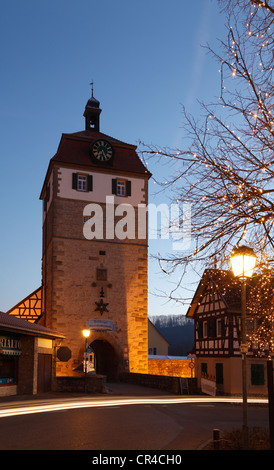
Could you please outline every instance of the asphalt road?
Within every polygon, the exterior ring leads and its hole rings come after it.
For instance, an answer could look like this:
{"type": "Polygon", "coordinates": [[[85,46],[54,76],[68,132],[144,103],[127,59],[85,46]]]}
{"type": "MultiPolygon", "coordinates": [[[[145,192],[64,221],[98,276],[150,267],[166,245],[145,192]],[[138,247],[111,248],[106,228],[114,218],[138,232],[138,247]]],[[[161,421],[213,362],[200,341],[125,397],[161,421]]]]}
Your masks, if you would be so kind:
{"type": "MultiPolygon", "coordinates": [[[[39,414],[7,418],[2,418],[0,434],[0,450],[191,450],[197,449],[208,439],[212,438],[212,430],[216,427],[223,430],[241,425],[241,411],[239,406],[231,405],[181,405],[146,405],[114,407],[51,412],[39,414]]],[[[264,409],[252,407],[249,413],[251,425],[262,426],[267,425],[267,416],[264,409]]]]}
{"type": "MultiPolygon", "coordinates": [[[[213,402],[205,397],[200,401],[191,402],[189,397],[179,397],[150,391],[150,395],[146,395],[145,387],[142,393],[138,392],[129,396],[125,394],[127,389],[123,393],[111,394],[104,396],[46,398],[41,400],[35,400],[0,402],[0,450],[46,450],[133,451],[159,450],[164,451],[176,450],[180,451],[201,449],[205,443],[212,438],[213,429],[217,428],[222,431],[240,427],[242,423],[242,404],[227,402],[213,402]],[[9,412],[13,415],[3,415],[9,412]]],[[[248,425],[268,428],[268,406],[261,404],[250,404],[248,408],[248,425]]]]}

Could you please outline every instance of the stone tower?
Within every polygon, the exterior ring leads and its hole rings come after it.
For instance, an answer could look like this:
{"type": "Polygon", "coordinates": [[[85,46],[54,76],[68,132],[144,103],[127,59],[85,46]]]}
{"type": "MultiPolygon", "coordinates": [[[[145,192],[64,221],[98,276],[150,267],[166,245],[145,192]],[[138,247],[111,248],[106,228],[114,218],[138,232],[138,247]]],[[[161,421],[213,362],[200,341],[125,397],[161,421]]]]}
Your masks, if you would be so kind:
{"type": "Polygon", "coordinates": [[[81,371],[85,346],[82,330],[87,328],[91,331],[88,340],[89,351],[94,351],[96,372],[107,375],[111,379],[115,379],[121,371],[126,371],[146,373],[148,348],[147,339],[148,320],[147,313],[147,232],[145,223],[143,229],[138,218],[138,208],[148,206],[148,180],[150,175],[136,153],[136,147],[104,134],[100,130],[100,103],[94,98],[92,94],[85,107],[85,130],[70,134],[62,134],[56,154],[50,160],[40,197],[43,202],[43,251],[42,255],[43,321],[45,326],[62,332],[66,337],[57,353],[57,375],[76,375],[81,371]]]}

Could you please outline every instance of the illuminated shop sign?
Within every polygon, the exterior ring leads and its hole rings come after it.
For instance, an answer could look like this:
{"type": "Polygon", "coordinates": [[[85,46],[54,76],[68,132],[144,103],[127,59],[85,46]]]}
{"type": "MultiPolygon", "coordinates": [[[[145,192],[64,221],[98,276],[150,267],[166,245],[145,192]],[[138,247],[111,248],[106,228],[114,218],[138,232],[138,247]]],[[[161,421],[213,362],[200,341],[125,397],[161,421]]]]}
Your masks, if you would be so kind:
{"type": "Polygon", "coordinates": [[[21,355],[21,341],[17,339],[5,336],[0,336],[0,354],[7,355],[13,355],[17,356],[21,355]]]}

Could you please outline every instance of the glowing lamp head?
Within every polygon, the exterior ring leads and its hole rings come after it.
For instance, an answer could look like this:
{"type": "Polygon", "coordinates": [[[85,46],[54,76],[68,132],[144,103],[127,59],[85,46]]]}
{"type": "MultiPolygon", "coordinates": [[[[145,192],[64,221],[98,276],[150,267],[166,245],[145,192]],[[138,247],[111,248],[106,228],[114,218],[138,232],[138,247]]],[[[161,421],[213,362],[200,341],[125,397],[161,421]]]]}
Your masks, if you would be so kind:
{"type": "Polygon", "coordinates": [[[82,330],[82,333],[85,338],[88,338],[90,334],[90,330],[89,329],[86,329],[82,330]]]}
{"type": "Polygon", "coordinates": [[[246,246],[240,246],[234,248],[231,254],[230,259],[232,270],[235,277],[244,278],[252,276],[254,269],[256,265],[256,256],[253,250],[246,246]]]}

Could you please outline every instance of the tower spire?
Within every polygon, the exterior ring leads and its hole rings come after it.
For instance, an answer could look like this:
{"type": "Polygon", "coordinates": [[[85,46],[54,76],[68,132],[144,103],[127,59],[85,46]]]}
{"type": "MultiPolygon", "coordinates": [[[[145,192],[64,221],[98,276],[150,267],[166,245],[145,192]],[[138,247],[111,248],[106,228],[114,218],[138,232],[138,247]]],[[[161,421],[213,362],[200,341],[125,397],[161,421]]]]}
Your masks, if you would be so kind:
{"type": "Polygon", "coordinates": [[[99,132],[100,127],[100,123],[99,120],[101,111],[100,107],[100,103],[94,96],[93,92],[94,84],[93,79],[90,83],[91,87],[91,97],[88,101],[85,108],[84,114],[85,118],[86,130],[94,130],[99,132]]]}

